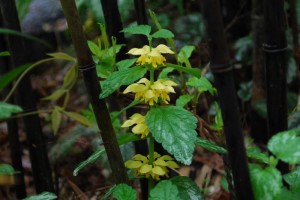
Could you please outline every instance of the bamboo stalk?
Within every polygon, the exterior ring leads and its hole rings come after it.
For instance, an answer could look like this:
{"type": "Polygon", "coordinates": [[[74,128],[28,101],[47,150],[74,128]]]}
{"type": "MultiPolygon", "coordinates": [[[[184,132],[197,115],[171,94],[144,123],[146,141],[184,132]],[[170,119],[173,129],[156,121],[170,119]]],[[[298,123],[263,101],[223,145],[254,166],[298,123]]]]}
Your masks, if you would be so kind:
{"type": "Polygon", "coordinates": [[[211,59],[210,66],[215,78],[215,82],[218,93],[220,106],[224,123],[224,130],[228,152],[229,161],[231,166],[235,190],[236,199],[250,200],[254,199],[250,181],[246,153],[245,154],[244,140],[241,128],[235,85],[234,84],[232,65],[231,65],[223,28],[223,24],[220,9],[219,0],[202,0],[202,11],[206,26],[207,32],[209,39],[209,47],[211,59]]]}
{"type": "MultiPolygon", "coordinates": [[[[51,175],[51,171],[47,154],[46,148],[46,144],[44,140],[39,118],[37,115],[32,115],[30,116],[23,117],[30,155],[30,157],[35,186],[37,193],[45,191],[53,192],[53,187],[51,175]]],[[[19,66],[28,62],[28,58],[27,53],[30,52],[29,47],[25,47],[24,39],[16,36],[10,35],[7,37],[8,47],[11,54],[11,63],[14,68],[19,66]]],[[[24,111],[32,111],[36,110],[36,102],[31,86],[30,76],[26,75],[24,78],[18,88],[18,97],[20,106],[22,107],[24,111]]],[[[15,1],[5,0],[0,0],[1,11],[3,19],[4,27],[18,31],[21,31],[15,3],[15,1]]]]}
{"type": "MultiPolygon", "coordinates": [[[[120,44],[126,44],[124,33],[119,31],[123,30],[123,27],[118,6],[117,0],[101,0],[102,8],[104,14],[105,22],[108,33],[108,35],[113,36],[117,38],[117,43],[120,44]]],[[[126,53],[128,52],[127,47],[123,46],[117,55],[117,59],[118,61],[126,59],[128,59],[128,55],[126,53]]]]}
{"type": "MultiPolygon", "coordinates": [[[[15,175],[16,181],[14,187],[17,199],[22,199],[26,197],[25,183],[24,176],[24,170],[21,157],[22,153],[21,145],[19,140],[18,127],[18,123],[17,119],[12,119],[7,121],[8,136],[9,140],[10,148],[10,155],[12,163],[14,170],[19,172],[19,173],[15,175]]],[[[9,67],[9,63],[8,58],[0,57],[0,74],[2,75],[10,70],[9,67]]],[[[0,52],[3,51],[7,50],[5,42],[3,37],[0,37],[0,52]]],[[[10,85],[2,92],[6,95],[11,88],[11,85],[10,85]]],[[[0,27],[2,26],[1,13],[0,11],[0,27]]],[[[11,99],[9,102],[10,103],[14,105],[15,101],[11,99]]]]}
{"type": "Polygon", "coordinates": [[[84,82],[88,93],[90,97],[91,102],[101,134],[110,164],[116,183],[128,183],[128,179],[126,171],[117,141],[115,132],[112,126],[110,115],[108,110],[106,106],[105,100],[99,99],[99,95],[101,91],[101,89],[98,78],[96,72],[95,63],[93,62],[91,54],[88,48],[77,9],[74,0],[61,0],[63,11],[68,23],[69,29],[73,42],[77,58],[78,63],[83,76],[84,82]]]}
{"type": "MultiPolygon", "coordinates": [[[[135,8],[137,23],[139,25],[148,25],[148,20],[146,10],[145,4],[145,0],[134,0],[134,4],[135,8]]],[[[147,37],[143,35],[139,35],[139,37],[143,45],[147,45],[148,43],[147,37]]]]}
{"type": "MultiPolygon", "coordinates": [[[[263,49],[265,52],[266,82],[267,88],[267,94],[268,130],[268,134],[269,138],[281,131],[287,130],[287,94],[286,71],[286,55],[287,43],[285,35],[286,26],[286,22],[284,10],[284,1],[282,0],[272,1],[274,0],[265,0],[264,3],[265,34],[265,41],[263,45],[263,49]]],[[[288,165],[283,163],[279,163],[278,167],[282,173],[288,173],[288,165]]]]}
{"type": "Polygon", "coordinates": [[[260,0],[252,0],[252,11],[251,15],[252,25],[252,31],[253,43],[252,56],[253,60],[252,65],[252,78],[253,82],[252,87],[252,93],[250,113],[251,117],[251,135],[256,143],[267,144],[268,139],[267,126],[267,121],[261,116],[258,113],[254,108],[255,103],[259,101],[266,100],[265,72],[262,46],[261,45],[263,41],[264,26],[263,17],[263,2],[260,0]]]}

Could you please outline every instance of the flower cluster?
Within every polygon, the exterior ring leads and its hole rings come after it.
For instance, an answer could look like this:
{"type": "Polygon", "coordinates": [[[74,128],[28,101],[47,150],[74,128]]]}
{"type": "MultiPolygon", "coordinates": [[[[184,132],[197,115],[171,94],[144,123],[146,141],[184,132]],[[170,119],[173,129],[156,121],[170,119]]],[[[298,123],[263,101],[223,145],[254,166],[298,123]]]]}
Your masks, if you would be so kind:
{"type": "Polygon", "coordinates": [[[170,100],[169,93],[175,93],[174,88],[171,86],[175,86],[177,85],[174,81],[160,79],[155,82],[151,85],[150,81],[146,78],[142,78],[136,83],[130,85],[125,89],[123,93],[125,94],[130,92],[135,93],[135,99],[141,101],[145,103],[149,103],[150,106],[154,105],[154,103],[158,103],[160,99],[163,103],[168,104],[170,100]]]}
{"type": "Polygon", "coordinates": [[[147,178],[151,177],[156,180],[160,180],[160,177],[163,176],[168,177],[168,172],[169,172],[168,168],[172,169],[179,168],[178,164],[177,163],[172,160],[174,160],[171,156],[167,155],[162,156],[154,151],[154,161],[152,165],[149,164],[149,158],[140,154],[135,155],[132,160],[125,161],[125,165],[127,168],[134,169],[135,175],[138,176],[144,176],[147,178]]]}
{"type": "Polygon", "coordinates": [[[129,51],[128,54],[136,55],[140,55],[140,56],[137,61],[137,64],[140,65],[149,64],[153,66],[153,68],[157,68],[159,64],[160,65],[165,65],[166,60],[164,56],[161,55],[164,54],[173,54],[175,53],[166,46],[167,45],[160,44],[155,48],[151,48],[151,47],[147,45],[143,46],[144,47],[140,49],[138,48],[134,48],[129,51]]]}
{"type": "Polygon", "coordinates": [[[142,115],[138,113],[135,113],[127,120],[123,123],[121,127],[129,127],[135,124],[137,124],[132,128],[132,132],[137,135],[141,135],[141,138],[144,138],[148,136],[149,132],[148,128],[145,122],[145,116],[142,115]]]}

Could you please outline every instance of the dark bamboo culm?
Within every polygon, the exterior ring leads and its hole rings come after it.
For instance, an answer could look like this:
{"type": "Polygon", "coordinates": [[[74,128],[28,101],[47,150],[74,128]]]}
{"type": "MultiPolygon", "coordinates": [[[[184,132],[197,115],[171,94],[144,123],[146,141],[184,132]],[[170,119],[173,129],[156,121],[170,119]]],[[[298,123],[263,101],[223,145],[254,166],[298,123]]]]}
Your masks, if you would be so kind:
{"type": "Polygon", "coordinates": [[[96,74],[96,69],[89,48],[88,48],[85,36],[83,32],[82,26],[75,2],[74,0],[61,0],[61,4],[63,9],[64,14],[66,18],[76,54],[80,70],[83,76],[84,82],[88,93],[90,97],[91,102],[96,118],[98,126],[100,130],[103,141],[112,171],[116,183],[129,183],[126,171],[117,141],[115,132],[112,126],[111,119],[104,99],[99,99],[99,95],[101,91],[101,89],[98,78],[96,74]]]}
{"type": "MultiPolygon", "coordinates": [[[[29,116],[23,117],[30,155],[32,170],[37,194],[38,193],[45,191],[53,192],[53,186],[52,182],[51,171],[47,154],[46,145],[44,140],[39,118],[38,115],[33,115],[29,116]]],[[[27,53],[30,52],[29,46],[25,46],[24,40],[20,37],[9,35],[7,37],[7,44],[9,51],[11,54],[11,65],[15,68],[23,64],[26,64],[28,61],[27,53]]],[[[18,87],[18,102],[25,112],[32,111],[36,111],[36,100],[33,93],[31,86],[30,75],[24,77],[24,78],[18,87]]],[[[15,1],[7,0],[0,0],[0,4],[3,22],[4,27],[18,31],[20,31],[20,25],[16,8],[15,1]]]]}
{"type": "MultiPolygon", "coordinates": [[[[298,89],[298,93],[300,93],[300,48],[299,44],[298,27],[298,22],[297,15],[296,4],[295,0],[289,0],[290,6],[290,18],[292,31],[293,49],[293,53],[294,57],[297,67],[298,71],[297,73],[298,89]]],[[[299,104],[300,100],[298,97],[298,102],[299,104]]]]}
{"type": "MultiPolygon", "coordinates": [[[[148,20],[146,11],[145,0],[134,0],[134,4],[136,13],[137,23],[139,25],[148,25],[148,20]]],[[[147,37],[143,35],[139,35],[139,37],[141,41],[144,45],[147,45],[148,43],[147,37]]]]}
{"type": "MultiPolygon", "coordinates": [[[[15,175],[16,183],[14,187],[15,192],[18,199],[22,199],[26,197],[25,183],[24,178],[24,170],[21,157],[22,153],[21,145],[19,140],[18,121],[17,119],[12,119],[7,121],[8,136],[10,147],[10,158],[11,156],[12,165],[16,171],[20,172],[19,173],[15,175]]],[[[8,57],[0,57],[0,75],[2,75],[7,72],[10,71],[9,65],[9,61],[8,57]]],[[[6,51],[8,50],[5,43],[4,37],[2,34],[0,37],[0,52],[2,51],[6,51]]],[[[11,89],[11,85],[5,89],[3,93],[4,97],[9,91],[11,89]]],[[[8,103],[14,104],[16,104],[15,103],[14,99],[10,99],[8,103]]],[[[1,12],[0,13],[0,27],[2,27],[1,12]]]]}
{"type": "Polygon", "coordinates": [[[253,62],[252,67],[252,77],[253,81],[252,88],[252,93],[250,113],[251,117],[251,137],[254,139],[255,143],[262,144],[267,144],[268,139],[267,126],[267,121],[260,115],[258,113],[254,108],[255,104],[260,101],[266,100],[265,72],[264,63],[264,54],[262,48],[263,36],[264,32],[263,11],[263,1],[259,0],[252,0],[252,11],[251,16],[253,44],[252,55],[253,62]]]}
{"type": "Polygon", "coordinates": [[[220,9],[219,0],[202,0],[202,11],[205,22],[209,44],[210,56],[211,58],[210,67],[214,75],[216,87],[218,91],[218,96],[224,124],[224,130],[228,152],[229,161],[231,166],[233,179],[235,188],[235,195],[238,200],[254,200],[251,186],[244,144],[244,139],[241,128],[238,106],[235,86],[234,85],[233,73],[232,66],[230,62],[229,54],[227,45],[225,38],[222,18],[220,9]]]}
{"type": "MultiPolygon", "coordinates": [[[[123,27],[119,11],[118,6],[117,0],[101,0],[101,3],[104,16],[105,20],[106,27],[108,32],[108,35],[113,36],[117,38],[117,43],[120,44],[126,44],[126,42],[125,37],[123,32],[119,32],[123,29],[123,27]]],[[[127,51],[127,47],[125,45],[120,51],[117,55],[117,60],[121,60],[128,59],[127,51]]]]}
{"type": "MultiPolygon", "coordinates": [[[[265,54],[266,79],[267,91],[268,131],[269,138],[281,131],[287,130],[287,95],[286,72],[286,55],[287,43],[285,34],[286,26],[286,21],[284,9],[284,0],[264,0],[264,13],[265,35],[263,47],[265,54]]],[[[288,165],[282,164],[284,163],[279,163],[278,167],[282,173],[288,173],[288,165]]]]}

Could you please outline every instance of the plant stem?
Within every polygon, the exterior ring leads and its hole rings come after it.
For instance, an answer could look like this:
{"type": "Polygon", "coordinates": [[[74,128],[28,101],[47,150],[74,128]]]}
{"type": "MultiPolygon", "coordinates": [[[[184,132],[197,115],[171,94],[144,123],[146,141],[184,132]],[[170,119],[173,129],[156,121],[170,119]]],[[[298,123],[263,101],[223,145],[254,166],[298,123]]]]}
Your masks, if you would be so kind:
{"type": "Polygon", "coordinates": [[[154,81],[154,70],[152,66],[149,67],[150,75],[150,85],[153,85],[154,81]]]}
{"type": "Polygon", "coordinates": [[[5,120],[17,118],[28,116],[37,114],[44,113],[52,112],[54,110],[52,109],[50,110],[38,110],[30,112],[22,113],[14,115],[11,117],[7,119],[5,119],[5,120]]]}
{"type": "MultiPolygon", "coordinates": [[[[152,133],[149,138],[149,164],[152,165],[153,168],[154,156],[154,139],[152,135],[152,133]]],[[[150,195],[150,192],[154,186],[154,181],[151,176],[150,178],[149,176],[148,181],[148,192],[150,195]]]]}

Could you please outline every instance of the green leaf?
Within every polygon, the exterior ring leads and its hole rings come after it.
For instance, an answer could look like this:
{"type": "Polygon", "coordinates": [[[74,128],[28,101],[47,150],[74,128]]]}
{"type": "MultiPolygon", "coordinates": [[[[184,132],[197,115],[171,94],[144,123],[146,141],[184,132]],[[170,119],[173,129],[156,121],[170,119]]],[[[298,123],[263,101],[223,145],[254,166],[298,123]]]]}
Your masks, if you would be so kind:
{"type": "Polygon", "coordinates": [[[66,74],[64,78],[64,81],[62,87],[63,88],[67,90],[70,90],[76,82],[77,80],[78,73],[78,69],[77,65],[72,65],[74,66],[70,67],[66,74]]]}
{"type": "Polygon", "coordinates": [[[54,200],[58,198],[56,195],[50,192],[43,192],[40,194],[31,196],[24,199],[22,200],[54,200]]]}
{"type": "Polygon", "coordinates": [[[176,186],[172,184],[173,183],[169,180],[163,180],[165,181],[160,181],[155,187],[155,188],[150,191],[150,196],[149,200],[180,200],[179,196],[178,195],[178,190],[176,186]]]}
{"type": "Polygon", "coordinates": [[[113,197],[117,199],[118,200],[136,200],[136,192],[133,188],[126,184],[119,184],[114,188],[113,193],[113,197]]]}
{"type": "Polygon", "coordinates": [[[226,176],[222,176],[221,183],[222,188],[227,192],[229,192],[229,186],[228,182],[226,178],[226,176]]]}
{"type": "Polygon", "coordinates": [[[62,118],[62,115],[61,110],[63,109],[57,106],[55,106],[53,111],[51,115],[51,119],[52,123],[53,134],[56,135],[60,126],[62,118]]]}
{"type": "Polygon", "coordinates": [[[246,149],[247,156],[252,159],[254,159],[260,162],[267,164],[269,164],[269,162],[270,160],[268,155],[264,153],[263,153],[256,147],[250,147],[246,149]]]}
{"type": "Polygon", "coordinates": [[[104,196],[102,196],[101,200],[107,200],[112,194],[116,186],[115,184],[114,186],[113,186],[107,190],[104,196]]]}
{"type": "Polygon", "coordinates": [[[137,59],[135,58],[131,59],[127,59],[120,61],[116,63],[117,68],[120,70],[128,69],[130,67],[135,63],[137,59]]]}
{"type": "Polygon", "coordinates": [[[48,100],[55,101],[60,98],[68,92],[68,90],[60,88],[61,89],[59,89],[55,91],[50,95],[46,97],[42,98],[42,100],[48,100]]]}
{"type": "Polygon", "coordinates": [[[151,28],[151,26],[147,25],[139,25],[135,26],[131,26],[126,28],[122,30],[122,32],[130,34],[140,34],[148,36],[150,36],[151,28]]]}
{"type": "Polygon", "coordinates": [[[73,112],[61,111],[69,117],[78,122],[86,126],[92,126],[92,124],[87,118],[80,114],[75,112],[73,112]]]}
{"type": "Polygon", "coordinates": [[[159,106],[155,107],[152,107],[146,116],[146,123],[150,131],[153,135],[156,141],[163,144],[161,145],[180,162],[187,165],[191,163],[195,146],[194,142],[195,144],[197,134],[195,130],[197,126],[197,118],[190,112],[182,108],[174,106],[159,106]]]}
{"type": "Polygon", "coordinates": [[[285,181],[289,184],[292,189],[300,189],[300,166],[297,167],[289,173],[284,175],[283,177],[285,181]]]}
{"type": "Polygon", "coordinates": [[[223,130],[224,126],[223,122],[222,115],[219,105],[217,102],[214,102],[213,106],[214,106],[215,111],[215,115],[214,120],[212,124],[210,126],[211,129],[219,132],[223,130]]]}
{"type": "Polygon", "coordinates": [[[163,39],[169,38],[173,38],[174,36],[174,34],[170,31],[166,29],[161,29],[157,31],[150,36],[153,38],[165,38],[163,39]]]}
{"type": "Polygon", "coordinates": [[[195,143],[198,146],[210,151],[219,153],[223,154],[227,154],[228,153],[226,149],[222,147],[217,145],[210,141],[199,137],[197,137],[195,143]]]}
{"type": "Polygon", "coordinates": [[[0,53],[0,57],[3,56],[1,57],[10,56],[10,53],[7,51],[3,51],[1,52],[0,53]]]}
{"type": "Polygon", "coordinates": [[[21,74],[29,67],[30,67],[30,64],[24,64],[26,65],[22,65],[4,74],[0,76],[0,91],[1,91],[10,83],[14,80],[21,74]]]}
{"type": "Polygon", "coordinates": [[[239,97],[242,101],[246,102],[250,100],[252,95],[252,83],[254,82],[250,81],[248,82],[242,83],[240,84],[240,88],[237,92],[237,93],[239,97]]]}
{"type": "Polygon", "coordinates": [[[33,36],[29,34],[23,33],[12,29],[0,28],[0,34],[6,34],[13,35],[25,38],[34,42],[35,42],[39,43],[48,48],[51,49],[53,48],[49,43],[44,40],[41,39],[37,37],[33,36]]]}
{"type": "Polygon", "coordinates": [[[14,169],[11,165],[7,164],[0,164],[0,175],[11,175],[16,174],[15,170],[14,169]]]}
{"type": "Polygon", "coordinates": [[[89,164],[93,163],[101,156],[105,153],[105,149],[106,148],[102,147],[100,148],[93,153],[92,155],[88,157],[89,158],[79,163],[74,170],[73,173],[74,176],[77,176],[80,170],[89,164]]]}
{"type": "Polygon", "coordinates": [[[191,78],[190,78],[186,84],[190,86],[197,87],[198,87],[199,92],[201,93],[207,91],[212,95],[213,95],[217,92],[216,89],[215,89],[207,78],[203,77],[199,78],[193,77],[191,78]]]}
{"type": "Polygon", "coordinates": [[[94,55],[100,58],[101,58],[102,52],[101,54],[101,50],[99,46],[93,42],[88,40],[87,43],[90,50],[94,55]]]}
{"type": "Polygon", "coordinates": [[[10,104],[4,102],[0,102],[0,120],[4,120],[3,119],[11,117],[12,114],[14,113],[18,113],[23,111],[22,108],[16,105],[10,104]]]}
{"type": "Polygon", "coordinates": [[[282,177],[280,172],[274,167],[268,167],[264,169],[260,166],[255,164],[250,164],[250,169],[251,181],[254,194],[256,200],[274,200],[276,196],[280,194],[282,186],[282,177]]]}
{"type": "Polygon", "coordinates": [[[144,76],[148,69],[140,67],[135,67],[133,68],[125,69],[123,70],[114,72],[103,82],[102,87],[102,91],[100,95],[100,98],[104,98],[108,96],[112,93],[118,89],[123,85],[127,85],[132,83],[138,79],[144,76]]]}
{"type": "Polygon", "coordinates": [[[169,78],[168,75],[170,72],[174,71],[174,68],[168,67],[167,67],[163,68],[163,69],[160,73],[158,78],[161,79],[168,79],[169,78]]]}
{"type": "Polygon", "coordinates": [[[268,148],[275,156],[283,161],[288,163],[291,164],[296,163],[300,163],[300,141],[299,132],[296,130],[288,130],[290,131],[286,131],[278,133],[271,138],[268,143],[268,148]]]}
{"type": "Polygon", "coordinates": [[[171,181],[173,185],[177,187],[179,199],[184,200],[204,200],[204,198],[199,188],[190,178],[183,176],[177,176],[170,179],[168,180],[171,181]]]}
{"type": "MultiPolygon", "coordinates": [[[[76,176],[78,175],[79,171],[87,165],[93,163],[98,159],[105,153],[105,148],[103,147],[101,147],[93,153],[89,158],[79,163],[73,172],[73,175],[76,176]]],[[[125,134],[121,136],[116,140],[118,140],[118,144],[121,145],[126,144],[131,142],[140,140],[141,138],[135,135],[131,134],[125,134]]]]}
{"type": "Polygon", "coordinates": [[[183,67],[181,66],[168,63],[167,62],[166,66],[169,67],[173,68],[179,71],[186,72],[184,73],[190,74],[196,77],[200,78],[201,76],[201,70],[196,68],[191,68],[183,67]]]}
{"type": "Polygon", "coordinates": [[[193,98],[193,96],[188,94],[184,95],[181,95],[176,101],[176,106],[181,107],[183,107],[190,102],[193,98]]]}
{"type": "Polygon", "coordinates": [[[76,62],[76,58],[73,57],[65,53],[61,52],[57,52],[53,53],[50,53],[46,54],[54,58],[65,60],[73,62],[76,62]]]}
{"type": "Polygon", "coordinates": [[[186,63],[187,65],[188,60],[192,54],[192,53],[195,49],[195,46],[187,45],[183,47],[182,47],[179,52],[178,55],[178,61],[181,63],[186,63]]]}

